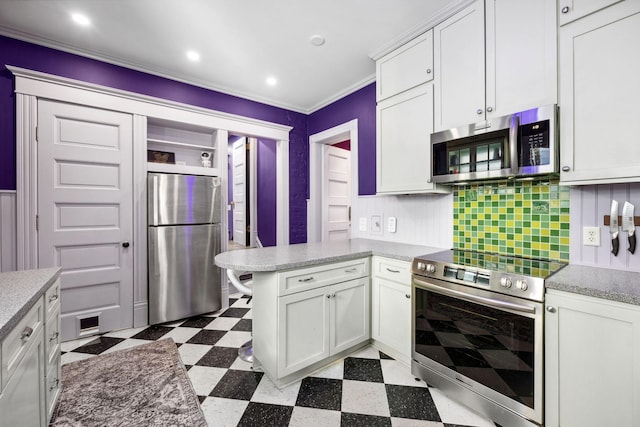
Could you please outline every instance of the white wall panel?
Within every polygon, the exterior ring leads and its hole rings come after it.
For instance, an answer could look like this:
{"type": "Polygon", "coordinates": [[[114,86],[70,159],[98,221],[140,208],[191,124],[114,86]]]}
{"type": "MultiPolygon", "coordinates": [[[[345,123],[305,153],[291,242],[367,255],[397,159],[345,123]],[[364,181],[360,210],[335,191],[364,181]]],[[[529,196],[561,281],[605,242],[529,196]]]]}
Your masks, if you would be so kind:
{"type": "Polygon", "coordinates": [[[0,191],[0,272],[16,270],[16,254],[17,250],[16,245],[16,195],[15,191],[0,191]]]}
{"type": "Polygon", "coordinates": [[[627,233],[622,231],[621,223],[619,230],[620,249],[617,256],[611,255],[611,237],[609,231],[609,227],[604,225],[604,216],[609,214],[612,199],[618,200],[619,206],[619,215],[622,215],[622,207],[625,200],[636,206],[635,215],[640,217],[640,183],[632,183],[630,184],[620,184],[581,186],[572,187],[570,198],[571,202],[570,209],[571,220],[570,229],[570,263],[575,264],[632,271],[640,271],[640,248],[633,255],[627,251],[627,233]],[[582,246],[582,230],[584,226],[596,226],[600,228],[601,245],[597,247],[591,246],[582,246]]]}
{"type": "Polygon", "coordinates": [[[352,238],[356,237],[446,248],[451,248],[453,244],[453,194],[444,195],[399,195],[364,197],[358,197],[356,202],[352,209],[352,238]],[[383,225],[381,233],[375,233],[371,231],[371,219],[372,215],[383,215],[383,225]],[[397,233],[388,233],[387,226],[387,217],[397,217],[397,233]],[[368,228],[366,232],[359,231],[359,217],[366,217],[368,228]]]}

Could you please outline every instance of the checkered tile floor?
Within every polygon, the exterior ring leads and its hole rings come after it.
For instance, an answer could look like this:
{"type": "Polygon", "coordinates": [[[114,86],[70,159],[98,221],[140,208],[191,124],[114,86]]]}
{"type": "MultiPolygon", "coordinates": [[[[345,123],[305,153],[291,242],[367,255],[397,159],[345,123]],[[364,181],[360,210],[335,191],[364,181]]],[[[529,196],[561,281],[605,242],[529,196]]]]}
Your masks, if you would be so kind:
{"type": "Polygon", "coordinates": [[[123,330],[78,340],[62,343],[62,364],[170,337],[177,343],[180,355],[201,402],[201,406],[210,426],[368,426],[453,427],[457,426],[494,427],[494,423],[481,417],[449,399],[437,390],[414,378],[407,367],[371,347],[367,347],[313,375],[280,390],[261,372],[253,371],[251,365],[237,358],[237,349],[251,337],[251,306],[248,298],[230,298],[230,307],[219,312],[161,325],[123,330]]]}

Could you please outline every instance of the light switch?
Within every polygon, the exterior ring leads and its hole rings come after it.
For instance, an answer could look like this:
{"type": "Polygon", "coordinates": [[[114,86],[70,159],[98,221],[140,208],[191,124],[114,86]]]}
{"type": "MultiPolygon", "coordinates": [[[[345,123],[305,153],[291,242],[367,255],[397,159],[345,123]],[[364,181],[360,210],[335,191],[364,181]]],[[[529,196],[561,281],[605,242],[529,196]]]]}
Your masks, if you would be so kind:
{"type": "Polygon", "coordinates": [[[372,215],[371,218],[371,223],[370,228],[371,226],[370,232],[376,234],[382,234],[382,215],[372,215]]]}
{"type": "Polygon", "coordinates": [[[364,232],[368,231],[367,230],[367,218],[365,217],[360,217],[359,220],[359,231],[364,232]]]}
{"type": "Polygon", "coordinates": [[[388,217],[387,220],[387,229],[389,233],[395,233],[397,230],[397,221],[396,217],[388,217]]]}

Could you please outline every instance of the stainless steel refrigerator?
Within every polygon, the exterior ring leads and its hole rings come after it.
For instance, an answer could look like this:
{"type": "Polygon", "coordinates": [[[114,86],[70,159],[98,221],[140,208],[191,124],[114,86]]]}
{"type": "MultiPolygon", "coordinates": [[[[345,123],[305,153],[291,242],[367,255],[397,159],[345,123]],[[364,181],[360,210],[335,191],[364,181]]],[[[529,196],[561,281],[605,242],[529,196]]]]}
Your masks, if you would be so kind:
{"type": "Polygon", "coordinates": [[[149,324],[155,324],[171,321],[218,310],[221,306],[221,270],[215,266],[214,257],[221,251],[221,231],[220,226],[221,210],[220,201],[221,191],[219,178],[213,177],[158,173],[148,173],[148,280],[149,302],[149,324]]]}

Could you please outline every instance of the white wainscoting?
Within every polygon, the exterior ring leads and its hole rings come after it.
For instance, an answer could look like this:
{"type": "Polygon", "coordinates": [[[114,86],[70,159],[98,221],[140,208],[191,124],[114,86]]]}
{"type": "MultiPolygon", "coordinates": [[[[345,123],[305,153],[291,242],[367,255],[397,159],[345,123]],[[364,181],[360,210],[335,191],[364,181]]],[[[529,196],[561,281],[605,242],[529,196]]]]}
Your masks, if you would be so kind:
{"type": "Polygon", "coordinates": [[[366,196],[358,197],[352,209],[352,237],[356,237],[446,248],[451,248],[453,244],[453,195],[448,193],[443,195],[410,195],[366,196]],[[372,215],[383,215],[382,233],[371,233],[371,219],[372,215]],[[387,217],[397,217],[397,230],[394,234],[387,231],[387,217]],[[364,232],[359,231],[359,217],[366,217],[368,230],[364,232]]]}
{"type": "Polygon", "coordinates": [[[604,216],[610,214],[611,201],[615,199],[619,204],[619,216],[625,200],[635,205],[635,215],[640,217],[640,183],[632,183],[630,184],[620,184],[581,186],[572,187],[570,195],[570,263],[575,264],[632,271],[640,271],[640,248],[632,255],[628,250],[627,233],[622,231],[621,223],[619,230],[620,249],[617,256],[611,255],[611,237],[609,231],[609,227],[604,225],[604,216]],[[583,226],[596,226],[600,227],[601,246],[597,247],[591,246],[582,246],[582,230],[583,226]]]}
{"type": "Polygon", "coordinates": [[[0,272],[16,271],[16,228],[16,192],[8,190],[0,190],[0,272]]]}

